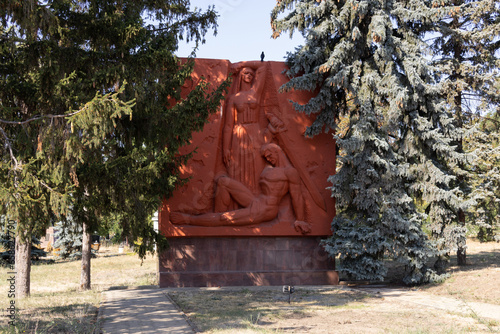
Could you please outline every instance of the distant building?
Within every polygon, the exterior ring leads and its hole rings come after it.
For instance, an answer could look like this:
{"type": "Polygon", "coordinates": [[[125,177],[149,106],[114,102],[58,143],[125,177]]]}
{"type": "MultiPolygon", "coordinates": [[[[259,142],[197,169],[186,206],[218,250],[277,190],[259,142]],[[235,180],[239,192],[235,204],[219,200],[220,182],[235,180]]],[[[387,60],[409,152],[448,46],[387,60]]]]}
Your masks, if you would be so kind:
{"type": "Polygon", "coordinates": [[[42,236],[40,239],[41,248],[43,249],[47,249],[46,248],[49,243],[53,246],[55,241],[56,241],[55,233],[57,230],[57,228],[53,226],[52,226],[48,228],[47,227],[45,236],[42,236]]]}

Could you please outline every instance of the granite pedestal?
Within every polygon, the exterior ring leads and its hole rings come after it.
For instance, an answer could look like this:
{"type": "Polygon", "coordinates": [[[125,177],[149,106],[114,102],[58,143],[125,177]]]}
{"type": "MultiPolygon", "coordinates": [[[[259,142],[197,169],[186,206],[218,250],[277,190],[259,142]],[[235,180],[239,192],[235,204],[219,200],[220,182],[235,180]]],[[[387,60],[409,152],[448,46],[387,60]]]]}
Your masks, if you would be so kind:
{"type": "Polygon", "coordinates": [[[334,269],[334,262],[329,258],[320,245],[321,238],[317,237],[187,237],[170,239],[170,249],[160,255],[160,287],[207,287],[230,286],[269,285],[327,285],[338,284],[338,276],[334,269]]]}

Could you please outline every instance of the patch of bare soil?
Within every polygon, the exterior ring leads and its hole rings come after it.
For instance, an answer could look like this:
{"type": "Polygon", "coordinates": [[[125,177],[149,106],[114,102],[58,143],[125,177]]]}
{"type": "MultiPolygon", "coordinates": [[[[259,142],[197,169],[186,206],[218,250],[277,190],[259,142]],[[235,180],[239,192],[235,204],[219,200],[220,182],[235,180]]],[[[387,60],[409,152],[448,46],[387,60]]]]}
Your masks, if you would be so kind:
{"type": "Polygon", "coordinates": [[[288,295],[283,294],[280,287],[261,287],[206,289],[170,289],[169,294],[188,317],[198,332],[209,333],[500,333],[500,244],[496,243],[483,244],[471,241],[468,250],[468,265],[463,267],[450,266],[451,277],[443,283],[414,288],[379,286],[298,287],[288,304],[288,295]]]}
{"type": "MultiPolygon", "coordinates": [[[[455,297],[468,302],[482,302],[500,305],[500,243],[492,242],[486,243],[482,243],[475,241],[468,241],[467,262],[467,266],[451,266],[449,270],[451,277],[443,283],[430,285],[423,287],[422,290],[435,295],[455,297]]],[[[457,262],[452,257],[452,264],[457,262]]]]}

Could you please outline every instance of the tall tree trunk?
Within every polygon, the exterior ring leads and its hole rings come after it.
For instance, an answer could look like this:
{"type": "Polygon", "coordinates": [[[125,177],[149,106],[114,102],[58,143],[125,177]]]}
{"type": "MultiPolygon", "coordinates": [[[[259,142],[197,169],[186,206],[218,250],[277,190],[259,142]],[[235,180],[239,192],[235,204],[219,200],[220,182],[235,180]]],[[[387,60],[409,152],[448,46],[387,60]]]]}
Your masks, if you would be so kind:
{"type": "MultiPolygon", "coordinates": [[[[455,110],[455,114],[457,121],[457,127],[463,128],[464,124],[464,115],[462,105],[462,89],[459,83],[464,78],[460,71],[460,65],[463,61],[463,52],[464,54],[463,45],[458,41],[453,39],[453,54],[455,62],[459,64],[453,69],[452,77],[456,82],[456,89],[454,98],[455,110]]],[[[466,236],[463,236],[465,240],[457,242],[457,263],[459,266],[466,265],[466,236]]],[[[465,213],[460,209],[458,213],[458,224],[465,228],[466,221],[465,220],[465,213]]],[[[463,147],[463,139],[460,139],[458,143],[457,152],[461,154],[464,152],[463,147]]],[[[458,17],[454,17],[452,24],[452,28],[458,29],[460,25],[458,17]]],[[[463,4],[463,0],[454,0],[455,5],[459,6],[463,4]]],[[[460,183],[464,182],[462,175],[459,179],[460,183]]],[[[463,170],[463,165],[459,162],[459,167],[463,170]]]]}
{"type": "Polygon", "coordinates": [[[81,273],[80,286],[80,290],[91,290],[91,236],[88,224],[84,222],[83,225],[82,251],[81,273]]]}
{"type": "Polygon", "coordinates": [[[31,231],[27,231],[19,231],[16,236],[15,245],[15,260],[16,280],[15,285],[16,289],[15,294],[17,298],[22,298],[30,296],[30,282],[31,260],[31,247],[32,243],[31,236],[31,231]]]}
{"type": "Polygon", "coordinates": [[[467,263],[466,251],[466,247],[459,247],[457,250],[457,264],[460,266],[466,265],[467,263]]]}
{"type": "MultiPolygon", "coordinates": [[[[457,265],[462,266],[466,265],[467,263],[466,248],[466,237],[464,237],[463,243],[458,242],[460,243],[457,245],[457,265]]],[[[458,220],[460,225],[465,227],[465,214],[461,209],[459,213],[459,218],[458,220]]]]}
{"type": "MultiPolygon", "coordinates": [[[[455,97],[457,125],[462,129],[464,124],[463,118],[464,118],[462,107],[462,92],[459,90],[457,90],[457,94],[455,97]]],[[[464,234],[464,240],[458,242],[457,247],[457,264],[460,266],[466,265],[466,237],[464,234]]],[[[458,224],[465,229],[466,222],[465,217],[465,212],[460,209],[458,213],[458,224]]],[[[463,139],[460,139],[458,143],[457,151],[462,154],[464,152],[463,147],[463,139]]],[[[461,175],[458,179],[460,183],[464,182],[463,178],[461,175]]],[[[464,169],[462,165],[463,164],[459,163],[460,168],[464,169]]]]}

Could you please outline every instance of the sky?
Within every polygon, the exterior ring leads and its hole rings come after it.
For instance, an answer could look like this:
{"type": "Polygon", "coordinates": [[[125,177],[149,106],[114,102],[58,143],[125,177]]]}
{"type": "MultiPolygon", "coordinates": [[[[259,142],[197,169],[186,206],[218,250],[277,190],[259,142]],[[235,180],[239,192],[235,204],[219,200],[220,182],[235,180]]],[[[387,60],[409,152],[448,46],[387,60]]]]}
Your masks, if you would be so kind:
{"type": "MultiPolygon", "coordinates": [[[[295,33],[292,40],[287,32],[276,40],[271,38],[272,32],[270,21],[270,14],[276,2],[275,0],[191,0],[191,10],[196,7],[205,11],[209,6],[214,5],[219,16],[218,21],[218,32],[215,37],[211,31],[206,35],[206,43],[200,46],[195,55],[199,58],[226,59],[235,62],[247,60],[260,60],[260,53],[264,51],[266,61],[284,61],[287,53],[294,50],[298,46],[304,43],[300,33],[295,33]]],[[[189,56],[193,46],[181,41],[177,56],[184,57],[189,56]]]]}

